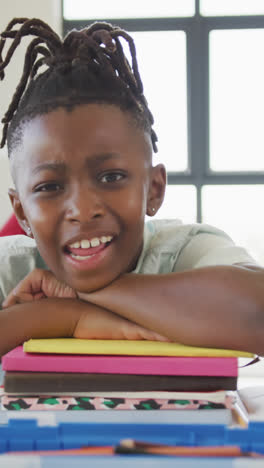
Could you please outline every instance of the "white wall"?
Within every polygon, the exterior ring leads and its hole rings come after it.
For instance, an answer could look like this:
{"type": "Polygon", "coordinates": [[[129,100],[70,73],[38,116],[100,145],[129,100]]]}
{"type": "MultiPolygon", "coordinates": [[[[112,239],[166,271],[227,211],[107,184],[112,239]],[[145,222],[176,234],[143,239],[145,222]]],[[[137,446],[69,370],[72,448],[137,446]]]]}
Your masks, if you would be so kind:
{"type": "MultiPolygon", "coordinates": [[[[48,23],[57,33],[61,34],[62,27],[61,0],[0,0],[0,33],[4,30],[11,19],[18,17],[38,18],[48,23]]],[[[23,39],[6,70],[6,75],[4,81],[0,81],[0,121],[8,107],[16,87],[22,74],[23,68],[24,54],[30,39],[23,39]]],[[[8,160],[5,149],[0,150],[0,227],[7,219],[11,212],[11,207],[7,193],[7,190],[12,184],[8,166],[8,160]]],[[[2,124],[0,124],[0,137],[1,139],[2,124]]],[[[12,43],[9,39],[8,43],[12,43]]],[[[5,56],[5,49],[3,55],[5,56]]]]}

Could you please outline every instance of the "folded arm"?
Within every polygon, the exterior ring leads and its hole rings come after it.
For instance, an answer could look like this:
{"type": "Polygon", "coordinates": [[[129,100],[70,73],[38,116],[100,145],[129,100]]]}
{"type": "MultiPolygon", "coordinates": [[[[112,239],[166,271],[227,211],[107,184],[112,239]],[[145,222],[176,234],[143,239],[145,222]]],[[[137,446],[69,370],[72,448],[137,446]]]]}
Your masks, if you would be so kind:
{"type": "MultiPolygon", "coordinates": [[[[4,310],[0,313],[0,354],[6,352],[29,338],[73,336],[78,338],[171,340],[191,345],[238,349],[264,354],[264,269],[248,265],[235,265],[203,268],[184,272],[159,275],[146,275],[128,274],[124,275],[103,289],[88,294],[78,293],[79,298],[63,298],[63,289],[57,287],[56,280],[53,276],[54,282],[39,280],[39,274],[46,274],[44,270],[37,274],[37,284],[41,284],[41,292],[36,285],[36,273],[32,272],[7,299],[4,310]],[[48,295],[58,294],[59,290],[62,298],[46,297],[48,295]],[[38,299],[40,291],[46,299],[38,299]],[[47,283],[47,290],[42,290],[47,283]],[[34,285],[32,291],[32,276],[34,285]]],[[[66,289],[68,295],[73,293],[66,289]]]]}
{"type": "Polygon", "coordinates": [[[71,337],[93,339],[111,339],[154,340],[169,341],[161,335],[129,321],[129,320],[101,307],[91,303],[84,302],[76,297],[76,293],[66,285],[58,281],[52,273],[45,270],[36,269],[20,282],[14,290],[10,292],[3,304],[4,309],[0,313],[0,356],[27,340],[33,338],[71,337]]]}
{"type": "Polygon", "coordinates": [[[83,312],[87,307],[83,306],[75,307],[75,303],[78,299],[59,299],[54,298],[50,299],[43,299],[27,303],[17,304],[0,311],[0,356],[31,338],[41,338],[68,337],[73,335],[76,326],[83,312]]]}
{"type": "Polygon", "coordinates": [[[146,275],[126,274],[105,288],[89,294],[78,294],[83,300],[100,306],[158,333],[167,337],[171,340],[191,345],[238,349],[264,354],[264,269],[255,266],[245,265],[234,265],[202,268],[179,273],[174,273],[159,275],[146,275]]]}

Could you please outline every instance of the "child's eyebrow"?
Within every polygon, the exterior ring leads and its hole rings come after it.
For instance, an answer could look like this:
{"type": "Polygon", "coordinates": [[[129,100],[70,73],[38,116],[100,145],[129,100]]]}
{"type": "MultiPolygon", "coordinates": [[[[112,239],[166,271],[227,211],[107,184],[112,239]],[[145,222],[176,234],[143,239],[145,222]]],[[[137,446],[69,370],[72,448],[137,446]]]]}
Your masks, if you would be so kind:
{"type": "Polygon", "coordinates": [[[33,174],[36,174],[44,170],[49,170],[56,171],[65,172],[66,168],[66,164],[62,162],[53,162],[51,163],[46,163],[40,164],[33,168],[33,174]]]}
{"type": "Polygon", "coordinates": [[[87,157],[85,163],[88,168],[93,168],[109,160],[117,159],[121,159],[121,155],[120,155],[117,153],[104,153],[100,154],[97,154],[87,157]]]}
{"type": "MultiPolygon", "coordinates": [[[[120,155],[116,153],[105,153],[101,154],[96,154],[85,158],[85,166],[90,169],[94,168],[103,163],[106,161],[116,159],[121,159],[120,155]]],[[[33,174],[36,174],[40,172],[45,170],[49,170],[63,173],[67,171],[67,166],[64,162],[60,161],[57,161],[53,162],[47,162],[40,164],[33,168],[33,174]]]]}

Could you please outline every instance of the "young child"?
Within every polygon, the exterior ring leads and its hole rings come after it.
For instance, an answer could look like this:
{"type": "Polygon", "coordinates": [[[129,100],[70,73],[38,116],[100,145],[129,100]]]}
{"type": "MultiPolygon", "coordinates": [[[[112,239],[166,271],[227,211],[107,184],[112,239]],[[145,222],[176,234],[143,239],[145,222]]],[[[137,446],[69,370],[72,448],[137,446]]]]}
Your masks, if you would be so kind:
{"type": "Polygon", "coordinates": [[[235,246],[225,233],[207,225],[183,225],[177,221],[151,221],[145,224],[145,215],[154,216],[163,202],[166,178],[164,165],[152,165],[152,153],[157,151],[152,115],[145,98],[137,64],[135,47],[132,38],[124,31],[105,23],[96,23],[86,29],[70,32],[63,41],[41,20],[20,18],[12,21],[2,35],[0,46],[1,63],[0,68],[1,78],[23,36],[35,36],[26,52],[23,74],[3,121],[4,125],[2,147],[7,143],[15,189],[8,190],[19,224],[29,235],[0,238],[0,286],[3,309],[0,314],[0,355],[31,337],[61,337],[170,340],[192,345],[247,350],[261,354],[264,350],[264,270],[256,265],[244,249],[235,246]],[[122,45],[123,40],[129,44],[131,60],[125,57],[122,45]],[[8,39],[13,40],[5,54],[8,39]]]}

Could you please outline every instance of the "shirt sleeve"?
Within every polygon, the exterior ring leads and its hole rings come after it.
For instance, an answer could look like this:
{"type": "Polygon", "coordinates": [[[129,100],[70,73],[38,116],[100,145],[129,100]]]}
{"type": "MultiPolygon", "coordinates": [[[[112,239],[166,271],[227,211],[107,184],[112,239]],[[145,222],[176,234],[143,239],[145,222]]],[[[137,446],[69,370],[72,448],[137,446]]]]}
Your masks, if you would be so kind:
{"type": "Polygon", "coordinates": [[[237,263],[251,263],[256,264],[256,262],[250,255],[245,248],[235,245],[233,241],[226,235],[219,230],[219,235],[212,233],[198,233],[191,238],[181,251],[175,264],[174,271],[181,271],[209,266],[224,265],[231,265],[237,263]]]}
{"type": "Polygon", "coordinates": [[[31,271],[38,266],[37,263],[37,259],[39,255],[34,240],[22,235],[15,235],[17,236],[1,237],[0,240],[0,308],[2,308],[2,302],[13,288],[31,271]]]}

